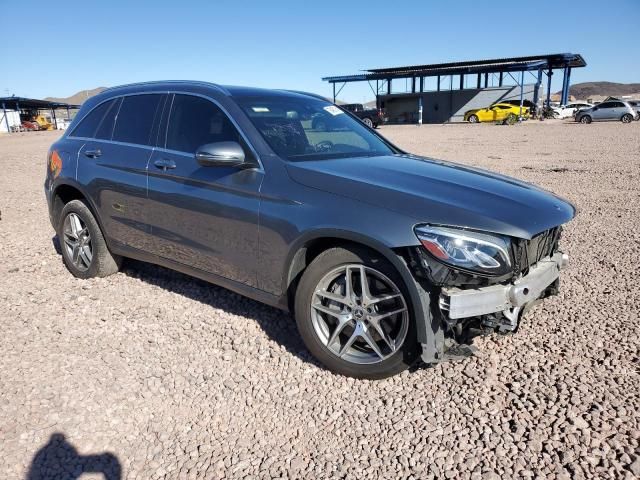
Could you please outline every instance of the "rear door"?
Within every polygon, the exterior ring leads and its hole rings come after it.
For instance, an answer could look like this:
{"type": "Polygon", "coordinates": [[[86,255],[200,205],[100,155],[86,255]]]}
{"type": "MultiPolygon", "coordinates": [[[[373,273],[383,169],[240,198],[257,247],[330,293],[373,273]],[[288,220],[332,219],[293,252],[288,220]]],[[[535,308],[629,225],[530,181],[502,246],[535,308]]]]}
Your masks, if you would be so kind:
{"type": "Polygon", "coordinates": [[[78,175],[79,181],[88,185],[90,189],[90,194],[95,201],[105,234],[115,246],[127,247],[144,250],[151,230],[144,221],[144,212],[147,194],[147,164],[152,152],[155,138],[151,138],[154,124],[159,116],[165,96],[161,94],[141,94],[126,96],[116,99],[97,129],[93,140],[86,143],[80,152],[78,175]]]}
{"type": "Polygon", "coordinates": [[[261,168],[245,169],[224,166],[202,167],[195,158],[196,149],[205,144],[232,140],[241,144],[247,156],[254,155],[232,121],[222,109],[210,99],[194,95],[176,93],[169,103],[166,138],[154,153],[149,164],[148,189],[149,200],[148,219],[152,229],[152,241],[149,246],[156,255],[245,284],[256,286],[256,267],[258,256],[258,219],[260,200],[259,195],[263,172],[261,168]]]}

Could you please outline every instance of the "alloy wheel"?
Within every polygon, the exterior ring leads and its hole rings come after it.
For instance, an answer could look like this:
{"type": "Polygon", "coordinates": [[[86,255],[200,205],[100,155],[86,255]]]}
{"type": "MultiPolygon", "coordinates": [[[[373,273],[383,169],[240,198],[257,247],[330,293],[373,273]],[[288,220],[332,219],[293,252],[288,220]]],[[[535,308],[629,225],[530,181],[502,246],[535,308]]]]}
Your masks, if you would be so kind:
{"type": "Polygon", "coordinates": [[[63,235],[64,247],[66,250],[69,258],[75,267],[82,271],[88,270],[92,264],[93,254],[90,234],[86,225],[77,213],[69,213],[64,221],[63,230],[63,235]]]}
{"type": "Polygon", "coordinates": [[[311,301],[311,314],[313,327],[317,337],[331,353],[346,361],[357,364],[371,364],[380,362],[395,354],[405,341],[409,326],[409,312],[403,295],[393,281],[377,270],[360,264],[350,264],[341,266],[326,274],[318,284],[311,301]]]}

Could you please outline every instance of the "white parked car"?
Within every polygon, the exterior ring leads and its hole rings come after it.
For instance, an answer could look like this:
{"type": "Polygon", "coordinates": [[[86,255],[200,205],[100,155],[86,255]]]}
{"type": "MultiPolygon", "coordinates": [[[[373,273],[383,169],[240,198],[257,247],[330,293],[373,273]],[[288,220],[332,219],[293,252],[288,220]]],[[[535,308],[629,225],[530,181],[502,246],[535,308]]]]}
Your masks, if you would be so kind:
{"type": "Polygon", "coordinates": [[[583,108],[590,108],[594,105],[584,102],[574,102],[569,104],[556,107],[552,107],[555,113],[557,118],[569,118],[575,116],[577,111],[583,108]]]}

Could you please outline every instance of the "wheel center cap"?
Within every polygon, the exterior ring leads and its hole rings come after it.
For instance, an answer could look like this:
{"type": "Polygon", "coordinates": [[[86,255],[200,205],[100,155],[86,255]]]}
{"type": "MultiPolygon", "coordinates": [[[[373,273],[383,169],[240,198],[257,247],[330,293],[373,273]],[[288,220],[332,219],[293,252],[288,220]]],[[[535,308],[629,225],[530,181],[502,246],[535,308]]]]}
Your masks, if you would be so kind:
{"type": "Polygon", "coordinates": [[[364,316],[364,310],[360,308],[356,308],[354,311],[354,317],[357,319],[362,319],[364,316]]]}

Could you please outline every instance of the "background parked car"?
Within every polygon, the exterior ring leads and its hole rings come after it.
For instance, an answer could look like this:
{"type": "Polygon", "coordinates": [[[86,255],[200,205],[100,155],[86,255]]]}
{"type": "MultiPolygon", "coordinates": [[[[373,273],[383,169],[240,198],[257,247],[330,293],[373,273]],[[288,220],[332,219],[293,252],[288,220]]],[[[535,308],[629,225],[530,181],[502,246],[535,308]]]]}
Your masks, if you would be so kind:
{"type": "Polygon", "coordinates": [[[631,105],[631,106],[636,112],[635,120],[640,120],[640,101],[636,100],[631,100],[627,102],[631,105]]]}
{"type": "Polygon", "coordinates": [[[365,108],[363,104],[359,104],[346,104],[339,106],[342,108],[349,111],[355,115],[363,121],[366,125],[370,127],[375,128],[384,122],[382,110],[379,110],[375,108],[365,108]]]}
{"type": "MultiPolygon", "coordinates": [[[[524,99],[523,102],[523,106],[529,108],[529,115],[532,117],[537,116],[538,106],[530,100],[524,99]]],[[[519,112],[520,100],[504,100],[499,103],[504,104],[512,105],[517,107],[519,112]]]]}
{"type": "Polygon", "coordinates": [[[26,131],[36,131],[40,130],[40,127],[38,123],[34,121],[30,121],[24,120],[21,123],[22,128],[26,131]]]}
{"type": "Polygon", "coordinates": [[[583,102],[574,102],[566,105],[562,105],[557,107],[553,107],[554,112],[556,113],[557,118],[569,118],[575,116],[578,110],[585,108],[590,108],[595,105],[589,103],[583,102]]]}
{"type": "Polygon", "coordinates": [[[637,115],[637,113],[629,103],[618,100],[613,101],[606,101],[587,109],[583,109],[578,111],[575,118],[577,122],[586,123],[590,123],[593,121],[618,120],[624,123],[631,123],[637,115]]]}
{"type": "MultiPolygon", "coordinates": [[[[464,116],[464,121],[467,121],[471,123],[486,122],[497,122],[505,119],[511,114],[518,116],[520,115],[520,105],[517,106],[506,103],[498,103],[489,107],[480,109],[475,109],[467,111],[464,116]]],[[[522,109],[522,115],[524,118],[528,118],[530,114],[530,108],[523,106],[522,109]]]]}

